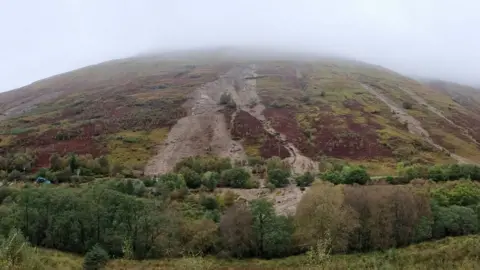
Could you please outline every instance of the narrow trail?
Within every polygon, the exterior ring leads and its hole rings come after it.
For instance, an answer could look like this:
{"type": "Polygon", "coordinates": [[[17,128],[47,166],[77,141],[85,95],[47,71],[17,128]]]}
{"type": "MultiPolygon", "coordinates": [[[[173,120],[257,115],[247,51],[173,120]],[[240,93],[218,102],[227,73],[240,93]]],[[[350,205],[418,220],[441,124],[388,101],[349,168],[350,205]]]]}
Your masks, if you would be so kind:
{"type": "Polygon", "coordinates": [[[480,144],[476,139],[471,136],[467,129],[457,124],[448,118],[439,110],[431,105],[427,103],[427,101],[418,95],[414,92],[408,89],[400,87],[400,89],[406,93],[422,106],[424,106],[430,111],[440,117],[446,121],[451,125],[456,128],[462,131],[462,134],[467,137],[474,143],[480,146],[480,144]]]}
{"type": "Polygon", "coordinates": [[[474,164],[474,162],[466,158],[457,155],[452,153],[440,145],[435,143],[432,139],[429,134],[422,126],[421,122],[419,121],[402,108],[397,106],[392,100],[385,96],[381,93],[375,90],[371,87],[365,84],[361,83],[362,87],[387,105],[391,109],[394,114],[394,118],[396,118],[399,122],[407,124],[408,131],[413,134],[421,137],[428,143],[439,150],[449,153],[451,157],[457,161],[458,163],[465,164],[467,163],[474,164]]]}

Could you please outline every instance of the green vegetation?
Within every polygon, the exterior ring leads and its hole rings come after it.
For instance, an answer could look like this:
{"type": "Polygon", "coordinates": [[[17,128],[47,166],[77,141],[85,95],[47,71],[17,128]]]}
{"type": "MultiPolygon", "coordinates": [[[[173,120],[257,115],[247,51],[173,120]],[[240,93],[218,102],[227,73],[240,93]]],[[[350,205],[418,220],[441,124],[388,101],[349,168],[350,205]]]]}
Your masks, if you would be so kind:
{"type": "Polygon", "coordinates": [[[328,171],[322,175],[322,178],[327,181],[331,182],[335,184],[354,184],[354,183],[362,185],[366,184],[370,179],[370,177],[364,168],[352,166],[341,166],[328,171]]]}

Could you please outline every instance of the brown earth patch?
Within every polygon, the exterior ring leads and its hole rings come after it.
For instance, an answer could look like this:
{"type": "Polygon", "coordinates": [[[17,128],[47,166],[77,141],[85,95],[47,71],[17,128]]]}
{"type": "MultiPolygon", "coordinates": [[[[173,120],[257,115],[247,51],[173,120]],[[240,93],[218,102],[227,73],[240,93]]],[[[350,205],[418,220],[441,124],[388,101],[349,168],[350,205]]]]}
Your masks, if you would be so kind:
{"type": "Polygon", "coordinates": [[[265,131],[263,126],[261,122],[257,119],[245,111],[241,110],[237,114],[233,122],[233,126],[231,132],[233,138],[239,138],[244,139],[244,144],[256,145],[260,145],[260,152],[261,156],[265,158],[269,158],[274,156],[278,156],[282,158],[286,158],[290,156],[288,150],[283,146],[281,142],[277,141],[275,137],[265,131]]]}
{"type": "MultiPolygon", "coordinates": [[[[311,126],[317,130],[310,140],[302,130],[296,119],[294,110],[283,108],[279,109],[270,108],[265,110],[265,115],[275,129],[281,133],[286,135],[288,140],[292,142],[303,154],[311,158],[318,158],[322,155],[326,155],[340,158],[361,159],[376,157],[392,157],[392,150],[380,143],[376,130],[382,127],[370,119],[370,114],[361,111],[362,116],[366,119],[365,123],[360,124],[354,122],[352,115],[342,116],[336,115],[327,108],[319,115],[318,121],[312,121],[311,126]]],[[[352,109],[362,109],[361,104],[355,101],[348,101],[345,105],[352,109]]]]}
{"type": "Polygon", "coordinates": [[[264,114],[267,120],[270,121],[272,127],[277,131],[285,135],[288,141],[292,142],[296,148],[297,148],[306,156],[311,157],[315,157],[316,152],[314,148],[308,143],[308,139],[300,127],[297,121],[294,109],[280,108],[269,108],[264,110],[264,114]]]}
{"type": "Polygon", "coordinates": [[[100,123],[84,124],[78,128],[78,132],[75,137],[63,140],[59,140],[57,136],[63,130],[57,129],[51,129],[39,135],[30,136],[24,137],[21,141],[17,140],[17,146],[31,148],[35,149],[38,153],[35,167],[37,168],[49,166],[49,158],[53,153],[57,153],[60,155],[65,155],[69,153],[84,154],[91,154],[94,158],[106,153],[106,149],[94,140],[94,137],[103,133],[105,127],[100,123]]]}

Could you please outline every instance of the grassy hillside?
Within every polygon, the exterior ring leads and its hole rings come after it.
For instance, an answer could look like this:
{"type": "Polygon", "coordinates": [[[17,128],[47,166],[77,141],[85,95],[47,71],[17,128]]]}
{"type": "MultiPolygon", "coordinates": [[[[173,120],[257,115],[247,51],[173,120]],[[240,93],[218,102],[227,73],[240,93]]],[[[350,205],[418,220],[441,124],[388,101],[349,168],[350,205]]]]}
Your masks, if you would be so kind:
{"type": "MultiPolygon", "coordinates": [[[[180,52],[170,55],[144,56],[107,62],[48,78],[16,90],[0,94],[0,153],[35,152],[32,169],[49,166],[49,158],[54,152],[63,155],[73,152],[98,157],[106,154],[110,161],[120,163],[132,169],[141,171],[156,149],[165,139],[169,130],[176,121],[190,113],[184,105],[193,91],[205,83],[213,81],[236,65],[256,64],[256,86],[262,103],[266,105],[265,116],[275,129],[286,136],[303,154],[317,161],[326,157],[341,158],[367,167],[370,173],[378,175],[394,174],[397,162],[431,164],[456,162],[450,155],[455,154],[473,162],[479,162],[480,94],[473,89],[463,86],[439,82],[423,84],[377,66],[348,60],[321,58],[309,60],[304,56],[285,54],[252,53],[225,50],[200,52],[180,52]],[[420,122],[423,129],[427,131],[433,142],[446,150],[442,151],[425,142],[425,137],[412,134],[405,123],[396,119],[390,108],[364,87],[370,87],[400,107],[410,104],[406,112],[420,122]]],[[[289,154],[278,148],[271,138],[257,130],[262,124],[253,121],[248,114],[232,125],[239,125],[241,134],[232,134],[241,140],[248,155],[259,155],[267,158],[275,154],[285,157],[289,154]]],[[[240,130],[233,126],[232,132],[240,130]]]]}
{"type": "MultiPolygon", "coordinates": [[[[324,263],[308,265],[313,260],[304,255],[272,260],[220,260],[209,257],[205,258],[188,258],[169,260],[153,260],[141,261],[113,260],[108,263],[106,269],[132,270],[149,269],[197,269],[201,270],[220,269],[244,270],[249,269],[393,269],[459,269],[463,270],[470,269],[476,269],[480,263],[480,258],[478,257],[480,236],[465,236],[461,237],[451,237],[436,241],[413,245],[409,247],[383,252],[355,255],[334,255],[327,257],[324,263]]],[[[50,269],[82,270],[82,257],[51,250],[40,249],[39,254],[41,262],[50,269]]]]}

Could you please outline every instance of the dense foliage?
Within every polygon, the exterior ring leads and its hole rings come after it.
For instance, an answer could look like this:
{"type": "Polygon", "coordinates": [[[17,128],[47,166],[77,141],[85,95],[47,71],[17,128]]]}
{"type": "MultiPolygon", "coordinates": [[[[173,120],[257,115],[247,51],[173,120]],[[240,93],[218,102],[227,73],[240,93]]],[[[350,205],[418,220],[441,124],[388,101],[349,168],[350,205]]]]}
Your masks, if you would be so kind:
{"type": "MultiPolygon", "coordinates": [[[[299,187],[311,186],[299,204],[295,216],[282,216],[277,213],[272,202],[262,199],[245,202],[231,191],[215,190],[217,186],[239,188],[254,187],[258,184],[246,167],[233,167],[230,160],[210,157],[187,158],[178,164],[175,171],[152,178],[104,178],[77,185],[54,185],[26,186],[22,188],[0,187],[0,234],[7,238],[17,229],[14,240],[22,235],[33,245],[86,255],[84,269],[100,269],[109,257],[140,259],[181,256],[185,254],[212,254],[222,257],[251,257],[274,258],[305,252],[312,255],[319,250],[343,253],[390,249],[428,240],[461,235],[480,233],[480,184],[471,180],[477,180],[478,167],[470,165],[420,166],[399,166],[400,177],[388,179],[389,183],[398,184],[398,178],[410,180],[421,177],[432,179],[428,188],[411,185],[364,185],[371,180],[364,168],[346,165],[334,166],[320,176],[333,183],[321,182],[313,184],[315,177],[311,172],[292,176],[299,187]],[[434,183],[458,178],[473,179],[454,182],[434,183]]],[[[66,158],[53,155],[51,159],[51,167],[36,171],[36,175],[61,181],[63,175],[71,182],[86,168],[98,166],[97,172],[111,174],[111,170],[106,170],[98,164],[109,165],[105,158],[91,159],[71,155],[66,158]]],[[[260,162],[254,161],[255,166],[264,166],[269,188],[288,186],[291,171],[288,165],[277,157],[260,162]]],[[[9,174],[23,173],[14,169],[9,174]]]]}

